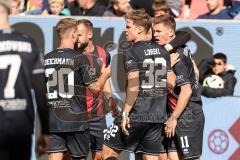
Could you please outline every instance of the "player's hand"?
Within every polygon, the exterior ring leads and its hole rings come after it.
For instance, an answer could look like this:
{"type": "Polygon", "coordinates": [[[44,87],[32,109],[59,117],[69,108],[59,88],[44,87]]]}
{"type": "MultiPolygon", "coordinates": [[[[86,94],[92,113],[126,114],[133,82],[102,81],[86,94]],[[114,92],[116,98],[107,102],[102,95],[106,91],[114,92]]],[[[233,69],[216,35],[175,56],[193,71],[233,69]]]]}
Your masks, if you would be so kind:
{"type": "Polygon", "coordinates": [[[122,119],[121,127],[122,131],[125,135],[129,135],[128,129],[130,128],[130,118],[127,116],[123,116],[122,119]]]}
{"type": "Polygon", "coordinates": [[[170,116],[172,117],[169,117],[167,121],[165,123],[165,131],[166,137],[171,138],[172,136],[173,138],[175,134],[175,130],[177,125],[177,120],[174,116],[170,116]]]}
{"type": "Polygon", "coordinates": [[[110,77],[111,75],[111,69],[110,64],[107,68],[106,65],[103,63],[101,70],[101,74],[105,75],[106,77],[110,77]]]}
{"type": "Polygon", "coordinates": [[[170,54],[170,58],[171,68],[178,62],[180,61],[179,54],[180,53],[175,52],[177,53],[172,53],[170,54]]]}
{"type": "Polygon", "coordinates": [[[116,100],[117,102],[117,100],[111,97],[110,97],[109,101],[109,105],[112,113],[112,115],[114,118],[117,117],[119,113],[118,108],[116,100]]]}
{"type": "Polygon", "coordinates": [[[36,152],[40,155],[47,152],[49,145],[49,140],[48,135],[41,135],[38,139],[36,148],[36,152]]]}

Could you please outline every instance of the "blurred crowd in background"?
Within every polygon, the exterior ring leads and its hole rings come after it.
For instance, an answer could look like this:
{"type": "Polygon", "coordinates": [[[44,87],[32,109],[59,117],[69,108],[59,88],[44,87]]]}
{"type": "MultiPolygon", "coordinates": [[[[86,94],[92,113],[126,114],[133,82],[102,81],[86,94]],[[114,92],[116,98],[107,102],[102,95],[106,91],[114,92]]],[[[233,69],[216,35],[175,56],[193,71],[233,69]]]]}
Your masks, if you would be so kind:
{"type": "Polygon", "coordinates": [[[11,15],[50,15],[73,16],[98,16],[117,17],[121,17],[125,15],[129,10],[134,9],[138,9],[143,8],[152,16],[156,16],[166,14],[172,15],[177,18],[184,19],[240,19],[240,0],[11,0],[11,15]]]}

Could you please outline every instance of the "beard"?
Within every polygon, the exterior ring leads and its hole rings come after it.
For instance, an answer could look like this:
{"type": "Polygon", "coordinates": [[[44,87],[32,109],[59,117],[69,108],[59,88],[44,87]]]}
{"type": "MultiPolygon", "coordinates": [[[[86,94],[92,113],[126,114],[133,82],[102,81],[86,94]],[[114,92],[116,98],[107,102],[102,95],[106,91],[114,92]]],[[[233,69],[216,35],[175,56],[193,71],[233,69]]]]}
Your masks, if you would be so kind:
{"type": "Polygon", "coordinates": [[[77,42],[76,44],[74,44],[74,47],[76,47],[76,49],[74,48],[76,50],[80,52],[83,52],[86,47],[88,46],[88,42],[87,41],[83,42],[81,44],[77,42]],[[75,45],[76,45],[76,46],[75,45]]]}

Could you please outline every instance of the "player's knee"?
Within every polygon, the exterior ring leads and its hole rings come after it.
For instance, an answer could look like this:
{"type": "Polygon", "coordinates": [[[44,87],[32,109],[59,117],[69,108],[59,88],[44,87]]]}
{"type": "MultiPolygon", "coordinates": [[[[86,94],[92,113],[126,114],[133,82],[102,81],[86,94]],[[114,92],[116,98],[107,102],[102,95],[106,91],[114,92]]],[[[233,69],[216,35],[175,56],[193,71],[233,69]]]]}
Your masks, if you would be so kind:
{"type": "Polygon", "coordinates": [[[102,160],[103,159],[102,156],[102,152],[92,152],[92,160],[102,160]]]}
{"type": "Polygon", "coordinates": [[[102,154],[104,160],[115,160],[112,158],[117,158],[119,154],[119,152],[105,145],[103,145],[103,149],[102,154]]]}

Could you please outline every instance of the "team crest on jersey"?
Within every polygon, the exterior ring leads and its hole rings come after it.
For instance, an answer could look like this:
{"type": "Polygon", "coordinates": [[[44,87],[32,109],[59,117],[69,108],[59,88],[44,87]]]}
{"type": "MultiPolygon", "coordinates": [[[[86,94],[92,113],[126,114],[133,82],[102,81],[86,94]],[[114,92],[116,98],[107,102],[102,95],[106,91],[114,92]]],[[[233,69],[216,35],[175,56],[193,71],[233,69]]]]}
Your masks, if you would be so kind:
{"type": "Polygon", "coordinates": [[[127,60],[125,64],[127,68],[131,67],[133,65],[134,61],[132,60],[128,60],[128,62],[127,60]]]}
{"type": "Polygon", "coordinates": [[[94,68],[89,68],[88,73],[89,77],[92,78],[96,76],[96,69],[94,68]]]}
{"type": "Polygon", "coordinates": [[[101,66],[103,63],[103,58],[97,58],[97,63],[101,66]]]}

